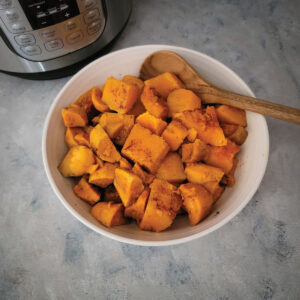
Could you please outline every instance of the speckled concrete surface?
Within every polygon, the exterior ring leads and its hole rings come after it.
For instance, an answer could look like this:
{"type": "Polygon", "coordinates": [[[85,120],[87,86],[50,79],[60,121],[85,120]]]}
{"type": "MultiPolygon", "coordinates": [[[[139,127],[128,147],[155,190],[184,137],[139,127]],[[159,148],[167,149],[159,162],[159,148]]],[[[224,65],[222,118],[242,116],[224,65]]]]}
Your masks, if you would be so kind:
{"type": "MultiPolygon", "coordinates": [[[[223,299],[300,299],[300,218],[300,187],[299,183],[300,167],[300,127],[275,120],[267,119],[270,132],[270,158],[266,174],[258,191],[244,210],[228,224],[208,236],[186,244],[163,248],[137,247],[119,243],[100,236],[85,227],[67,212],[50,188],[43,169],[41,153],[41,139],[43,123],[51,102],[68,78],[50,81],[29,81],[0,74],[0,237],[0,299],[223,299]]],[[[221,61],[238,73],[250,86],[257,96],[300,108],[300,1],[245,1],[241,0],[203,1],[136,1],[129,24],[114,48],[118,49],[138,44],[161,43],[183,46],[201,51],[221,61]]]]}

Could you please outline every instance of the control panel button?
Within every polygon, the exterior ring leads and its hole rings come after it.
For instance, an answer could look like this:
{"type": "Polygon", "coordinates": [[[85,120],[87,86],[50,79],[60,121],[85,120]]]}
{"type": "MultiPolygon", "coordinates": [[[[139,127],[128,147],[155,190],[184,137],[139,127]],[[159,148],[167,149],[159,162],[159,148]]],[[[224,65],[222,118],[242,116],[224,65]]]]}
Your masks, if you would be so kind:
{"type": "Polygon", "coordinates": [[[15,36],[15,41],[16,41],[18,45],[22,46],[26,46],[35,44],[35,39],[34,35],[30,34],[23,34],[15,36]]]}
{"type": "Polygon", "coordinates": [[[87,31],[88,31],[88,35],[92,35],[97,33],[101,28],[101,22],[99,21],[95,21],[97,22],[94,22],[88,26],[87,31]]]}
{"type": "Polygon", "coordinates": [[[40,31],[40,36],[45,40],[52,39],[56,37],[57,35],[57,30],[54,28],[50,28],[40,31]]]}
{"type": "Polygon", "coordinates": [[[99,11],[98,9],[94,9],[89,11],[84,15],[84,20],[86,24],[88,24],[98,19],[99,17],[99,11]]]}
{"type": "Polygon", "coordinates": [[[74,44],[80,42],[83,38],[83,33],[80,29],[79,31],[74,32],[68,35],[67,35],[66,39],[69,44],[74,44]]]}
{"type": "Polygon", "coordinates": [[[66,32],[69,32],[75,30],[78,26],[77,22],[73,20],[71,20],[67,21],[64,25],[64,28],[66,32]]]}
{"type": "Polygon", "coordinates": [[[12,1],[10,0],[0,0],[0,9],[6,9],[11,7],[12,5],[12,1]]]}
{"type": "Polygon", "coordinates": [[[52,40],[45,43],[45,47],[47,51],[53,51],[63,48],[63,43],[61,39],[54,39],[56,40],[52,40]]]}
{"type": "Polygon", "coordinates": [[[21,33],[25,31],[26,31],[26,26],[22,23],[14,23],[11,25],[11,29],[13,33],[21,33]]]}
{"type": "Polygon", "coordinates": [[[16,21],[19,17],[18,13],[15,10],[11,9],[10,10],[6,10],[5,13],[6,19],[11,22],[16,21]]]}
{"type": "Polygon", "coordinates": [[[36,45],[32,45],[32,46],[21,47],[21,50],[25,53],[30,56],[37,55],[41,54],[41,49],[40,47],[36,45]]]}
{"type": "Polygon", "coordinates": [[[82,7],[87,10],[92,8],[96,3],[96,0],[82,0],[82,7]]]}

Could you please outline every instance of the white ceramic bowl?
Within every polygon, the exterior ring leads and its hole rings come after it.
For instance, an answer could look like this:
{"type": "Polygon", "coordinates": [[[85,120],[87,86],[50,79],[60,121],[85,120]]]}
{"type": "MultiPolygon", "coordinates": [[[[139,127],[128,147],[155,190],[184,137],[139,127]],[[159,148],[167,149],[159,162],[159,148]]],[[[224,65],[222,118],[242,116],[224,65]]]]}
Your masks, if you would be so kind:
{"type": "Polygon", "coordinates": [[[217,202],[210,216],[196,226],[190,228],[187,216],[178,217],[169,229],[160,233],[156,233],[139,230],[134,222],[128,225],[106,228],[93,218],[90,214],[90,206],[75,196],[72,190],[73,181],[64,177],[58,172],[57,167],[67,150],[64,140],[65,130],[61,115],[61,109],[71,103],[82,93],[95,85],[102,85],[109,76],[120,78],[127,74],[138,75],[141,64],[146,57],[153,52],[163,49],[174,51],[188,61],[197,71],[211,82],[219,86],[245,95],[255,96],[243,80],[228,68],[216,60],[201,53],[184,48],[164,45],[145,45],[124,49],[111,53],[96,60],[84,68],[73,77],[69,81],[59,93],[53,103],[46,119],[43,134],[42,152],[45,169],[52,188],[58,197],[71,214],[84,224],[93,230],[105,236],[119,241],[137,245],[152,246],[159,246],[183,243],[203,236],[217,229],[225,224],[242,210],[252,197],[258,188],[264,174],[268,160],[269,146],[269,138],[267,125],[264,117],[258,114],[247,112],[248,128],[249,135],[239,155],[240,162],[236,171],[236,185],[232,188],[228,188],[217,202]]]}

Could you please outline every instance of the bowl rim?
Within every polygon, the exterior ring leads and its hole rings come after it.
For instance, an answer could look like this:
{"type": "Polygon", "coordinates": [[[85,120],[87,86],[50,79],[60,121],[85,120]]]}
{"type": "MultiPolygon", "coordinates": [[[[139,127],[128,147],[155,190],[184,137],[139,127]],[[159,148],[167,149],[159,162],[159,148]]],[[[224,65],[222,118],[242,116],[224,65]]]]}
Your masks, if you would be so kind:
{"type": "Polygon", "coordinates": [[[81,222],[89,228],[102,235],[117,241],[129,244],[141,246],[167,246],[180,244],[194,240],[204,236],[220,228],[240,213],[252,198],[258,189],[265,173],[269,156],[269,133],[267,123],[265,117],[261,115],[263,126],[259,129],[265,132],[265,146],[264,144],[266,158],[263,165],[261,166],[260,171],[256,178],[255,186],[241,202],[231,213],[218,223],[198,233],[193,234],[189,236],[180,238],[172,239],[164,241],[151,241],[139,240],[120,236],[116,234],[106,231],[101,228],[96,226],[80,215],[64,198],[57,187],[51,174],[48,162],[46,149],[47,139],[47,134],[52,114],[61,96],[72,83],[73,80],[81,76],[81,74],[93,65],[96,64],[110,56],[127,51],[139,49],[156,48],[161,47],[164,51],[166,47],[171,51],[182,50],[192,54],[199,55],[221,67],[226,69],[245,90],[247,90],[251,96],[255,97],[254,93],[246,83],[234,71],[218,60],[203,53],[192,49],[172,45],[162,44],[149,44],[145,45],[142,45],[124,48],[119,50],[113,51],[95,60],[80,70],[66,82],[55,98],[48,111],[44,124],[42,135],[42,157],[45,171],[51,187],[66,209],[81,222]]]}

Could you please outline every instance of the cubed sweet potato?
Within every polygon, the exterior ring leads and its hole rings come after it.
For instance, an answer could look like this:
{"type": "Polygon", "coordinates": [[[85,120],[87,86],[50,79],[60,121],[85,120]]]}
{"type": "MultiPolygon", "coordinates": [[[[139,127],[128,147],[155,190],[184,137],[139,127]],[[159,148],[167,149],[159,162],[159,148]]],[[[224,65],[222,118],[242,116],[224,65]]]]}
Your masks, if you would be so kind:
{"type": "Polygon", "coordinates": [[[102,160],[107,161],[113,163],[118,161],[122,158],[120,154],[117,150],[107,134],[104,130],[100,124],[99,124],[94,127],[90,134],[90,142],[91,146],[97,154],[102,160]]]}
{"type": "Polygon", "coordinates": [[[96,170],[95,172],[90,175],[89,179],[89,183],[105,188],[109,185],[113,183],[114,180],[115,170],[118,166],[117,164],[107,163],[105,163],[103,167],[96,170]]]}
{"type": "Polygon", "coordinates": [[[166,128],[167,124],[167,122],[163,121],[163,120],[152,115],[148,112],[145,112],[137,117],[136,122],[143,126],[143,127],[147,128],[157,135],[161,135],[162,131],[166,128]]]}
{"type": "Polygon", "coordinates": [[[184,167],[179,154],[175,152],[169,152],[162,162],[161,162],[160,166],[157,171],[156,176],[157,178],[165,180],[171,183],[179,183],[183,182],[186,178],[186,175],[184,171],[184,167]]]}
{"type": "Polygon", "coordinates": [[[155,90],[155,89],[145,86],[145,87],[141,95],[141,100],[144,106],[149,113],[158,118],[165,119],[167,118],[169,109],[167,104],[165,100],[159,96],[155,90]]]}
{"type": "Polygon", "coordinates": [[[226,146],[216,147],[218,146],[210,146],[204,159],[205,163],[210,164],[208,165],[214,166],[221,169],[226,173],[228,173],[232,168],[233,164],[233,160],[236,154],[240,151],[240,147],[233,142],[228,139],[227,144],[226,146]]]}
{"type": "Polygon", "coordinates": [[[120,80],[118,80],[113,77],[109,77],[106,81],[102,97],[102,101],[107,104],[110,109],[118,112],[123,114],[128,112],[134,105],[140,95],[140,90],[134,85],[126,83],[120,80]]]}
{"type": "Polygon", "coordinates": [[[135,163],[131,171],[135,174],[140,178],[141,178],[144,183],[149,185],[150,184],[152,183],[155,177],[151,174],[150,174],[143,170],[141,166],[137,163],[135,163]]]}
{"type": "Polygon", "coordinates": [[[189,222],[191,226],[195,226],[209,214],[211,210],[213,202],[213,198],[209,191],[206,190],[202,185],[193,183],[189,183],[181,185],[179,189],[183,198],[183,206],[188,213],[189,218],[189,222]]]}
{"type": "Polygon", "coordinates": [[[159,75],[153,78],[149,79],[145,81],[145,87],[147,87],[154,88],[162,97],[166,99],[170,93],[174,90],[182,88],[184,88],[184,85],[175,74],[169,72],[165,72],[165,73],[159,75]]]}
{"type": "Polygon", "coordinates": [[[111,227],[126,224],[127,222],[126,218],[124,216],[124,208],[122,204],[121,203],[107,202],[99,202],[91,208],[91,212],[92,216],[105,226],[107,227],[111,227]]]}
{"type": "Polygon", "coordinates": [[[169,110],[169,115],[172,116],[176,113],[186,111],[191,111],[197,109],[201,109],[201,99],[194,93],[190,90],[184,89],[177,89],[173,91],[168,95],[167,102],[169,110]]]}
{"type": "Polygon", "coordinates": [[[142,80],[135,76],[129,75],[125,75],[122,79],[122,81],[130,85],[135,85],[140,91],[141,93],[144,87],[144,82],[142,80]]]}
{"type": "Polygon", "coordinates": [[[90,184],[87,181],[83,176],[78,183],[78,184],[74,186],[73,190],[74,192],[78,197],[92,205],[99,201],[100,201],[101,195],[99,191],[90,184]]]}
{"type": "Polygon", "coordinates": [[[133,204],[137,199],[140,195],[144,189],[144,186],[142,180],[136,175],[127,170],[119,168],[116,168],[115,171],[114,185],[119,194],[120,197],[124,206],[127,207],[133,204]]]}
{"type": "Polygon", "coordinates": [[[220,197],[224,191],[225,189],[225,187],[220,185],[217,181],[209,181],[211,182],[207,182],[203,183],[203,185],[211,194],[213,198],[213,203],[215,203],[220,197]]]}
{"type": "Polygon", "coordinates": [[[93,87],[91,91],[91,95],[92,103],[96,110],[100,111],[101,112],[105,112],[109,110],[109,108],[106,103],[105,104],[102,100],[102,91],[99,87],[95,86],[96,87],[93,87]]]}
{"type": "Polygon", "coordinates": [[[155,179],[150,187],[151,189],[150,194],[144,215],[138,226],[143,230],[149,230],[159,232],[171,226],[172,223],[176,216],[179,211],[182,204],[182,199],[179,192],[176,187],[166,181],[158,179],[155,179]]]}
{"type": "Polygon", "coordinates": [[[219,105],[221,106],[217,106],[216,110],[217,116],[220,122],[239,125],[245,127],[247,126],[246,114],[244,110],[236,108],[226,105],[219,105]]]}
{"type": "Polygon", "coordinates": [[[193,128],[192,128],[188,129],[188,131],[187,140],[192,143],[193,142],[196,140],[197,136],[197,131],[193,128]]]}
{"type": "Polygon", "coordinates": [[[176,151],[180,146],[183,142],[188,133],[188,131],[186,127],[178,120],[173,120],[168,124],[167,128],[163,131],[162,135],[163,139],[167,142],[172,151],[176,151]]]}
{"type": "Polygon", "coordinates": [[[65,142],[69,148],[70,148],[74,146],[78,145],[78,143],[75,139],[75,137],[78,133],[83,131],[83,129],[82,128],[74,127],[68,127],[66,128],[65,137],[65,142]]]}
{"type": "Polygon", "coordinates": [[[235,183],[235,176],[234,176],[236,169],[238,165],[238,159],[233,159],[233,164],[231,170],[226,174],[225,175],[222,179],[222,183],[228,186],[229,187],[233,187],[235,183]]]}
{"type": "Polygon", "coordinates": [[[247,138],[248,134],[247,130],[243,127],[242,126],[238,126],[237,130],[228,137],[229,139],[238,145],[242,145],[245,141],[247,138]]]}
{"type": "Polygon", "coordinates": [[[62,109],[61,113],[63,118],[64,124],[66,127],[83,127],[87,125],[88,121],[87,115],[85,110],[81,107],[78,105],[73,104],[63,109],[62,109]]]}
{"type": "Polygon", "coordinates": [[[206,182],[213,181],[221,182],[220,181],[225,173],[220,169],[212,166],[211,166],[200,163],[187,163],[186,165],[185,172],[187,176],[188,181],[192,183],[202,184],[206,182]]]}
{"type": "Polygon", "coordinates": [[[208,147],[204,142],[199,139],[196,139],[195,142],[191,143],[183,144],[181,149],[182,161],[185,162],[189,163],[198,162],[201,160],[203,160],[207,153],[208,147]]]}
{"type": "Polygon", "coordinates": [[[110,185],[104,189],[103,198],[103,200],[107,202],[111,201],[113,202],[120,203],[122,202],[120,197],[117,191],[114,186],[115,185],[110,185]]]}
{"type": "Polygon", "coordinates": [[[130,133],[122,149],[122,154],[127,157],[131,160],[138,163],[149,171],[153,174],[155,173],[159,166],[159,165],[169,151],[169,147],[162,137],[155,135],[150,130],[143,127],[139,124],[135,124],[130,133]]]}
{"type": "Polygon", "coordinates": [[[80,145],[70,148],[69,150],[58,167],[58,169],[63,176],[66,177],[70,177],[75,176],[73,177],[81,176],[87,173],[89,167],[93,165],[95,162],[94,155],[91,149],[90,149],[85,146],[80,145]]]}
{"type": "Polygon", "coordinates": [[[150,191],[150,190],[147,186],[138,198],[137,201],[130,206],[126,207],[124,213],[126,217],[130,217],[135,219],[138,221],[140,221],[143,217],[145,210],[146,206],[150,191]]]}
{"type": "Polygon", "coordinates": [[[120,168],[127,169],[129,170],[132,169],[132,166],[128,160],[123,157],[122,156],[119,162],[120,168]]]}

